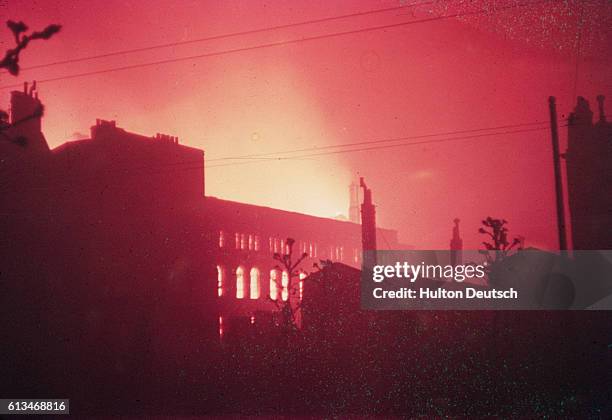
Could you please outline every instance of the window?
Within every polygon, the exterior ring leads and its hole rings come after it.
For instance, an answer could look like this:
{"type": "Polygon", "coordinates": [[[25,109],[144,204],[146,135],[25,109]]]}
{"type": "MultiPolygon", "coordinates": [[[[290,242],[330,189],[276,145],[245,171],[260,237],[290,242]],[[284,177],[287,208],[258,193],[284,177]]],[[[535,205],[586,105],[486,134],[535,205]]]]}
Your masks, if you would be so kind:
{"type": "Polygon", "coordinates": [[[235,233],[235,248],[238,249],[239,249],[240,245],[240,235],[239,233],[235,233]]]}
{"type": "Polygon", "coordinates": [[[222,339],[223,337],[224,332],[223,327],[223,317],[221,316],[219,316],[218,321],[218,326],[219,338],[222,339]]]}
{"type": "Polygon", "coordinates": [[[255,235],[254,240],[254,249],[255,251],[259,251],[260,249],[259,236],[257,235],[255,235]]]}
{"type": "Polygon", "coordinates": [[[278,270],[274,269],[270,271],[270,297],[273,301],[278,299],[278,270]]]}
{"type": "Polygon", "coordinates": [[[299,277],[300,281],[299,282],[299,300],[302,300],[303,296],[303,289],[304,281],[303,281],[307,276],[308,275],[304,272],[300,272],[299,277]]]}
{"type": "Polygon", "coordinates": [[[289,292],[288,288],[289,284],[289,275],[287,271],[283,271],[282,273],[281,286],[282,286],[281,297],[283,301],[287,301],[289,296],[289,292]]]}
{"type": "Polygon", "coordinates": [[[223,267],[217,265],[218,283],[218,295],[219,297],[223,296],[224,281],[225,273],[223,267]]]}
{"type": "Polygon", "coordinates": [[[244,267],[239,266],[236,270],[236,298],[241,299],[243,299],[245,295],[244,267]]]}
{"type": "Polygon", "coordinates": [[[254,246],[254,240],[253,235],[249,234],[248,237],[248,248],[249,250],[253,250],[254,246]]]}
{"type": "Polygon", "coordinates": [[[253,267],[250,272],[250,298],[253,299],[258,299],[260,296],[260,273],[258,269],[254,267],[253,267]]]}
{"type": "Polygon", "coordinates": [[[240,249],[243,249],[243,251],[246,247],[246,236],[243,232],[240,236],[240,249]]]}
{"type": "Polygon", "coordinates": [[[225,246],[225,236],[223,230],[219,231],[219,247],[222,248],[225,246]]]}

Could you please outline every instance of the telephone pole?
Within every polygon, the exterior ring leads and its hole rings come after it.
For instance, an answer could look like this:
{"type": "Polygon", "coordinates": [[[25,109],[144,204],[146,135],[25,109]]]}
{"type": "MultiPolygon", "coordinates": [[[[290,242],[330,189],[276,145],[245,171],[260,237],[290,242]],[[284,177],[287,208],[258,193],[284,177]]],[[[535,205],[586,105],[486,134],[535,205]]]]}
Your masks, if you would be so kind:
{"type": "Polygon", "coordinates": [[[555,183],[556,201],[557,219],[559,242],[559,250],[567,250],[567,243],[563,189],[561,170],[560,160],[559,141],[557,119],[556,102],[555,97],[551,96],[549,100],[550,119],[553,157],[554,173],[555,183]]]}

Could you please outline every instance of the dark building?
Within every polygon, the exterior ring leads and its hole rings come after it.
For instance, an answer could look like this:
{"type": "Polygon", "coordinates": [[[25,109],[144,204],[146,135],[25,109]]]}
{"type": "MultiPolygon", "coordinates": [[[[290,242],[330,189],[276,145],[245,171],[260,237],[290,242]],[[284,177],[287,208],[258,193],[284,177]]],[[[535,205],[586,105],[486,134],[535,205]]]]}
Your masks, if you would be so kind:
{"type": "Polygon", "coordinates": [[[604,97],[600,95],[597,99],[598,103],[598,114],[594,122],[594,116],[588,101],[584,97],[579,97],[577,104],[568,121],[568,148],[565,154],[567,173],[568,195],[573,246],[576,250],[595,250],[612,249],[612,195],[610,186],[612,185],[612,123],[607,121],[604,111],[604,97]]]}
{"type": "MultiPolygon", "coordinates": [[[[25,139],[25,143],[2,142],[2,160],[0,168],[4,193],[2,197],[4,244],[5,276],[25,286],[46,290],[61,284],[91,299],[81,309],[82,320],[93,308],[121,323],[128,307],[138,312],[140,321],[132,326],[135,337],[142,333],[142,324],[156,331],[155,349],[165,348],[178,340],[164,336],[175,325],[209,325],[198,332],[201,337],[231,332],[231,324],[259,323],[260,314],[276,310],[273,300],[286,300],[288,292],[283,285],[288,274],[277,268],[272,254],[287,252],[287,237],[295,238],[294,253],[310,255],[302,264],[303,276],[320,260],[331,260],[355,266],[361,265],[361,228],[359,224],[218,199],[205,196],[204,151],[179,144],[178,138],[159,134],[149,137],[127,132],[111,121],[98,120],[91,130],[91,138],[72,141],[50,150],[41,131],[40,116],[34,113],[41,105],[34,90],[26,90],[12,93],[12,122],[17,123],[7,136],[25,139]]],[[[372,234],[383,237],[388,248],[398,248],[397,231],[377,228],[372,234]]],[[[123,325],[127,335],[131,334],[129,325],[123,325]]]]}

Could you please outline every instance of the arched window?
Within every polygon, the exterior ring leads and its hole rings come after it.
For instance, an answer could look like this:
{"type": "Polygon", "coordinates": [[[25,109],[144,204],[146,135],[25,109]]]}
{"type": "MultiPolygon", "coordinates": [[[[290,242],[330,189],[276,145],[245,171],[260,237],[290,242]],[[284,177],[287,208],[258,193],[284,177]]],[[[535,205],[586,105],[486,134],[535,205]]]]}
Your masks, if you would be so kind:
{"type": "Polygon", "coordinates": [[[241,299],[245,298],[245,289],[244,268],[240,266],[236,269],[236,298],[241,299]]]}
{"type": "Polygon", "coordinates": [[[218,283],[218,297],[223,296],[224,289],[225,271],[223,267],[219,265],[217,265],[218,283]]]}
{"type": "Polygon", "coordinates": [[[270,272],[270,297],[273,301],[278,299],[278,270],[274,269],[273,268],[270,272]]]}
{"type": "Polygon", "coordinates": [[[253,299],[258,299],[260,296],[260,271],[255,267],[253,267],[250,271],[250,298],[253,299]]]}
{"type": "Polygon", "coordinates": [[[288,288],[289,284],[289,275],[287,271],[283,271],[282,274],[281,284],[282,286],[281,297],[283,301],[287,301],[289,296],[289,292],[288,288]]]}

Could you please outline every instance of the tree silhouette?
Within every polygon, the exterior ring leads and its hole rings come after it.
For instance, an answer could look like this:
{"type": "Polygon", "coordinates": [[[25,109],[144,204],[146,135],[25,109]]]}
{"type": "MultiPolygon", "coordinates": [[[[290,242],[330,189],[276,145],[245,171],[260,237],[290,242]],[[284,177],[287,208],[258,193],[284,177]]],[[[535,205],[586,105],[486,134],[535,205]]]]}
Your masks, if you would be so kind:
{"type": "Polygon", "coordinates": [[[21,51],[27,47],[30,41],[38,39],[47,40],[60,31],[61,27],[60,25],[54,24],[49,25],[42,31],[37,31],[33,32],[29,35],[24,34],[28,29],[27,25],[22,21],[16,22],[9,20],[7,23],[7,27],[12,31],[16,44],[15,48],[7,50],[4,57],[0,63],[0,68],[6,68],[12,76],[17,76],[20,70],[19,61],[21,51]]]}
{"type": "Polygon", "coordinates": [[[296,241],[292,238],[286,238],[286,253],[274,253],[273,258],[281,264],[273,268],[287,273],[287,284],[283,286],[282,279],[283,275],[275,277],[277,291],[281,291],[281,298],[273,299],[269,297],[276,306],[280,313],[281,317],[281,327],[285,335],[290,335],[298,332],[297,314],[301,307],[300,291],[302,279],[300,279],[300,274],[306,272],[298,267],[304,259],[308,257],[308,253],[304,252],[295,262],[293,259],[293,247],[296,241]],[[282,296],[282,290],[287,290],[287,299],[283,301],[282,296]]]}
{"type": "Polygon", "coordinates": [[[507,257],[512,250],[516,247],[520,250],[521,239],[518,237],[514,238],[511,242],[508,239],[508,229],[506,226],[508,222],[504,219],[496,219],[488,217],[481,222],[484,227],[479,228],[479,233],[489,236],[491,241],[484,241],[481,243],[485,246],[485,250],[481,250],[478,252],[486,256],[486,261],[490,268],[492,264],[500,262],[507,257]]]}
{"type": "MultiPolygon", "coordinates": [[[[0,62],[0,69],[6,69],[8,73],[14,76],[18,76],[20,71],[19,61],[21,52],[28,46],[31,41],[39,39],[47,40],[57,33],[61,30],[61,26],[56,24],[48,25],[44,30],[32,32],[30,35],[26,34],[29,28],[23,21],[16,22],[9,20],[7,26],[13,34],[16,45],[15,47],[6,51],[4,56],[0,62]]],[[[25,146],[24,139],[15,140],[6,134],[5,131],[28,120],[41,117],[44,113],[44,109],[41,105],[33,114],[9,124],[9,114],[5,111],[0,109],[0,135],[5,139],[20,145],[25,146]]]]}

